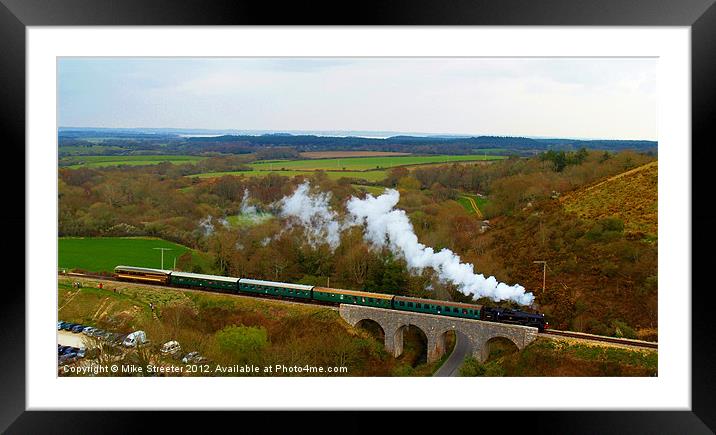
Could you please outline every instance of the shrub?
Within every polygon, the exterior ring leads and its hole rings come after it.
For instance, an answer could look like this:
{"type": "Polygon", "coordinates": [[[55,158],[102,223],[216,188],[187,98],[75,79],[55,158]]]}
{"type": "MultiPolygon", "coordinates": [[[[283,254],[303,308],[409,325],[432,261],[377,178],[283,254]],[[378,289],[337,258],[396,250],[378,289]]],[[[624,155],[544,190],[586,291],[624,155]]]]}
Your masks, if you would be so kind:
{"type": "Polygon", "coordinates": [[[612,321],[612,325],[614,328],[614,336],[621,338],[636,338],[636,331],[624,322],[617,320],[612,321]]]}
{"type": "Polygon", "coordinates": [[[605,231],[610,231],[623,232],[624,228],[624,224],[622,220],[617,218],[611,217],[609,218],[602,219],[598,222],[601,224],[605,231]]]}
{"type": "Polygon", "coordinates": [[[596,224],[595,224],[585,233],[585,237],[590,240],[600,240],[602,236],[604,230],[602,225],[598,223],[596,224]]]}
{"type": "Polygon", "coordinates": [[[658,289],[658,276],[653,275],[646,278],[643,285],[638,289],[640,295],[655,294],[658,289]]]}
{"type": "Polygon", "coordinates": [[[595,319],[589,319],[587,323],[587,327],[585,332],[598,335],[609,335],[610,333],[608,326],[601,322],[595,319]]]}
{"type": "Polygon", "coordinates": [[[251,327],[230,325],[215,334],[215,338],[220,350],[225,353],[241,360],[245,360],[252,356],[261,352],[268,342],[268,337],[266,329],[262,327],[251,327]]]}
{"type": "Polygon", "coordinates": [[[460,370],[460,376],[485,376],[486,372],[485,368],[477,359],[472,356],[466,357],[460,370]]]}
{"type": "Polygon", "coordinates": [[[404,364],[406,365],[401,365],[396,367],[392,372],[393,377],[394,376],[399,376],[403,377],[408,376],[414,376],[415,369],[409,364],[404,364]]]}
{"type": "Polygon", "coordinates": [[[485,364],[484,368],[485,372],[484,375],[490,377],[502,377],[506,375],[506,370],[502,366],[499,361],[494,361],[489,363],[485,364]]]}

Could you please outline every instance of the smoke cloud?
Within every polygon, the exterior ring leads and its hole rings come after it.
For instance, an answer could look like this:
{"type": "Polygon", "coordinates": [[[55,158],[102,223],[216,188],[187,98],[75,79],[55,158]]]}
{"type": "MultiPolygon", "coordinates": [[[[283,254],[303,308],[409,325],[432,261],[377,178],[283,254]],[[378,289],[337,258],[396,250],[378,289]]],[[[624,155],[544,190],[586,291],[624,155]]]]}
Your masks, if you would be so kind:
{"type": "Polygon", "coordinates": [[[390,189],[377,197],[369,195],[364,199],[353,197],[347,202],[347,208],[355,223],[364,225],[364,238],[377,247],[387,246],[392,252],[403,257],[410,268],[420,271],[427,267],[433,268],[442,282],[453,282],[461,292],[474,298],[488,297],[496,301],[509,299],[523,305],[530,305],[534,299],[534,294],[525,292],[525,287],[518,285],[512,286],[499,282],[492,276],[488,278],[481,274],[476,274],[472,264],[461,262],[460,257],[449,249],[443,249],[437,252],[419,242],[409,218],[403,210],[395,209],[400,197],[398,191],[390,189]]]}
{"type": "Polygon", "coordinates": [[[281,217],[292,218],[303,226],[309,241],[314,246],[327,242],[333,250],[340,244],[340,235],[343,229],[357,225],[363,226],[365,240],[377,248],[387,247],[395,254],[405,259],[410,270],[419,272],[428,267],[435,270],[440,281],[453,283],[463,294],[470,295],[475,299],[482,297],[488,297],[496,301],[511,300],[523,305],[530,305],[534,300],[533,294],[520,285],[509,285],[497,281],[496,277],[475,273],[473,264],[462,263],[460,257],[449,249],[435,250],[419,242],[409,218],[403,210],[395,209],[400,197],[398,190],[388,189],[378,197],[368,194],[364,200],[353,196],[347,202],[348,219],[341,225],[337,213],[329,207],[330,193],[310,194],[310,182],[303,182],[293,193],[278,202],[281,217]]]}
{"type": "Polygon", "coordinates": [[[240,208],[242,214],[251,215],[257,215],[257,208],[249,203],[250,197],[249,190],[245,188],[241,203],[240,208]]]}
{"type": "Polygon", "coordinates": [[[313,247],[326,242],[334,250],[340,243],[340,236],[342,229],[339,223],[337,214],[330,208],[329,204],[331,193],[310,194],[310,183],[306,181],[297,187],[293,194],[281,199],[278,204],[280,208],[279,213],[281,217],[297,220],[304,228],[309,242],[313,247]]]}
{"type": "Polygon", "coordinates": [[[254,205],[252,203],[249,191],[245,188],[240,206],[240,210],[237,221],[240,226],[253,225],[261,223],[274,217],[269,213],[261,211],[254,205]]]}
{"type": "Polygon", "coordinates": [[[208,236],[214,233],[215,229],[215,228],[212,222],[213,218],[211,215],[210,215],[205,218],[201,219],[199,222],[199,227],[205,236],[208,236]]]}

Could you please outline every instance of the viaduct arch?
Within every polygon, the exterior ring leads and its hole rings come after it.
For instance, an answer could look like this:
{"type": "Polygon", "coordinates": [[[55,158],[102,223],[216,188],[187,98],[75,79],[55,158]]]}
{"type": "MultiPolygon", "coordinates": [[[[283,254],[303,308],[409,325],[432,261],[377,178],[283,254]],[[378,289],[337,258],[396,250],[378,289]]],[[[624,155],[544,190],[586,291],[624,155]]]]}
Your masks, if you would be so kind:
{"type": "Polygon", "coordinates": [[[451,330],[458,331],[468,337],[473,354],[479,361],[484,362],[488,356],[488,350],[487,341],[493,338],[501,337],[511,341],[521,350],[530,343],[536,339],[538,332],[537,328],[517,325],[504,324],[470,319],[455,318],[430,314],[416,313],[353,305],[341,304],[339,310],[341,317],[354,327],[362,320],[371,320],[379,324],[384,332],[386,350],[396,357],[400,356],[403,351],[403,333],[407,326],[412,325],[422,330],[427,339],[427,359],[429,363],[440,359],[445,352],[445,333],[451,330]]]}

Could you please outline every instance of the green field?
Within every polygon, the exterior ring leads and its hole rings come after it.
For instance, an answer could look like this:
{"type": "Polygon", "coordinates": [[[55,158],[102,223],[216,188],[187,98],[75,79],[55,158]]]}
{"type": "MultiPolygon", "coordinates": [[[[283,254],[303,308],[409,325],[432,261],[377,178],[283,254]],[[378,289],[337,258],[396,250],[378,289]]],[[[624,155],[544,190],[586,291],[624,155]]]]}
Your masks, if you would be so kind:
{"type": "Polygon", "coordinates": [[[201,178],[214,178],[226,175],[264,176],[271,173],[290,177],[298,175],[310,176],[312,172],[323,170],[329,178],[336,180],[344,177],[360,179],[372,182],[382,181],[387,175],[387,170],[394,167],[466,162],[505,159],[505,156],[475,155],[437,155],[435,156],[415,156],[359,157],[336,159],[324,159],[269,161],[256,162],[249,165],[255,170],[246,171],[202,173],[190,176],[201,178]]]}
{"type": "Polygon", "coordinates": [[[417,165],[455,162],[492,160],[505,159],[505,156],[478,155],[436,155],[432,156],[401,156],[359,157],[336,159],[322,159],[255,162],[250,165],[256,169],[267,170],[301,170],[305,171],[320,170],[337,170],[360,171],[391,168],[396,166],[417,165]]]}
{"type": "MultiPolygon", "coordinates": [[[[129,265],[142,267],[161,268],[161,251],[153,248],[169,248],[171,251],[164,251],[164,265],[165,269],[171,269],[175,259],[191,249],[187,247],[160,239],[152,238],[95,237],[94,237],[85,238],[59,238],[58,245],[58,255],[59,269],[79,269],[92,272],[111,271],[118,265],[129,265]]],[[[208,266],[209,260],[203,255],[193,251],[193,263],[208,266]]]]}
{"type": "Polygon", "coordinates": [[[353,184],[352,186],[359,190],[361,190],[371,194],[374,196],[377,196],[383,194],[386,189],[385,187],[379,186],[372,186],[353,184]]]}
{"type": "Polygon", "coordinates": [[[88,155],[92,156],[99,155],[103,155],[109,152],[116,151],[114,152],[123,150],[123,148],[116,146],[95,145],[93,146],[64,146],[59,148],[59,152],[61,156],[75,156],[88,155]]]}
{"type": "Polygon", "coordinates": [[[247,214],[241,213],[243,214],[228,216],[226,219],[232,227],[248,227],[256,225],[264,222],[273,218],[273,215],[269,213],[265,213],[247,214]]]}
{"type": "Polygon", "coordinates": [[[177,164],[188,163],[193,163],[204,159],[206,157],[186,155],[137,155],[99,156],[96,155],[92,156],[80,156],[64,157],[60,159],[60,164],[67,168],[74,169],[82,167],[101,167],[125,165],[134,166],[160,164],[158,163],[169,162],[177,164]]]}
{"type": "MultiPolygon", "coordinates": [[[[238,176],[258,177],[265,176],[271,173],[279,175],[292,177],[298,175],[310,176],[316,171],[303,171],[289,170],[285,171],[275,170],[255,170],[251,171],[218,172],[190,175],[191,177],[206,178],[214,178],[227,175],[238,176]]],[[[351,178],[363,179],[367,181],[381,181],[386,177],[387,173],[383,170],[377,170],[375,171],[326,171],[325,174],[331,179],[337,180],[344,177],[351,178]]]]}

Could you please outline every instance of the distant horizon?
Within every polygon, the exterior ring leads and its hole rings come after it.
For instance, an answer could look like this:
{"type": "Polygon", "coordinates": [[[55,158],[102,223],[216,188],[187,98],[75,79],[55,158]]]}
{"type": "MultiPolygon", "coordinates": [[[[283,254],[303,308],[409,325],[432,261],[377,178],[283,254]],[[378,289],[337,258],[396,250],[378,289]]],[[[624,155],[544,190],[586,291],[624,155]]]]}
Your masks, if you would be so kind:
{"type": "Polygon", "coordinates": [[[396,136],[473,138],[474,137],[516,137],[532,139],[549,139],[595,141],[603,140],[616,141],[638,141],[659,142],[655,139],[630,139],[595,137],[573,137],[550,135],[552,136],[520,135],[479,133],[419,132],[372,130],[297,130],[275,129],[247,129],[225,128],[201,128],[179,127],[135,127],[59,126],[58,131],[62,129],[67,130],[126,130],[152,132],[157,131],[171,132],[179,136],[194,137],[204,136],[206,137],[230,135],[260,136],[267,134],[282,134],[333,137],[353,137],[381,139],[385,139],[396,136]]]}
{"type": "Polygon", "coordinates": [[[600,138],[604,140],[657,140],[657,58],[403,58],[399,57],[377,58],[205,58],[59,57],[58,62],[58,124],[74,126],[106,126],[110,128],[148,128],[152,125],[182,126],[199,125],[211,130],[300,131],[326,131],[435,132],[427,135],[475,136],[484,131],[496,136],[578,138],[600,138]]]}

